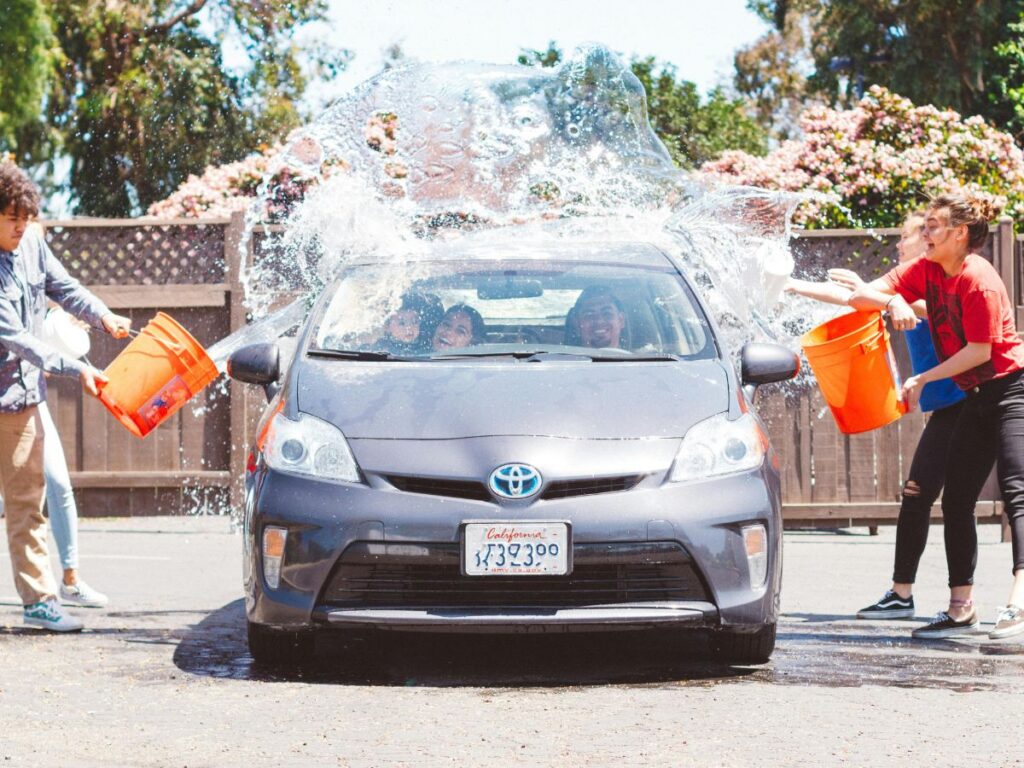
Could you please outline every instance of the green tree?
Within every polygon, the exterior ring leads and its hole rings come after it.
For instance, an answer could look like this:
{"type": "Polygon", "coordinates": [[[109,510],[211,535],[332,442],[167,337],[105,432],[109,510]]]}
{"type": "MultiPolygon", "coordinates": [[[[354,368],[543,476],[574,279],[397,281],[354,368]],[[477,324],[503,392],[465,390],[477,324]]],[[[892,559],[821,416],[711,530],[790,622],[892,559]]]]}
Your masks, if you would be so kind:
{"type": "Polygon", "coordinates": [[[767,94],[775,95],[774,114],[767,118],[765,109],[758,109],[762,121],[779,119],[779,97],[785,95],[821,99],[832,106],[848,106],[858,99],[871,84],[878,84],[920,103],[952,108],[965,115],[979,114],[997,122],[1008,115],[1005,102],[993,97],[993,76],[1000,69],[999,50],[1010,34],[1008,25],[1021,19],[1022,0],[748,0],[748,7],[774,26],[771,32],[736,55],[736,90],[757,102],[767,94]]]}
{"type": "Polygon", "coordinates": [[[38,120],[41,112],[46,85],[53,72],[57,54],[48,16],[39,0],[6,0],[0,30],[0,122],[0,148],[17,146],[19,134],[24,135],[26,126],[38,120]]]}
{"type": "MultiPolygon", "coordinates": [[[[656,133],[665,144],[676,163],[683,168],[694,168],[730,149],[741,149],[751,154],[762,155],[766,152],[766,135],[763,129],[746,114],[742,100],[728,98],[720,89],[712,90],[703,104],[696,84],[678,79],[675,65],[659,63],[654,57],[633,58],[629,66],[646,90],[649,120],[656,133]]],[[[523,49],[518,58],[520,65],[554,67],[562,61],[562,52],[552,40],[545,50],[523,49]]]]}
{"type": "Polygon", "coordinates": [[[816,17],[820,10],[819,0],[791,0],[787,2],[756,2],[752,0],[749,4],[756,12],[772,24],[772,28],[752,44],[737,51],[734,58],[734,85],[737,92],[746,99],[758,123],[779,140],[791,139],[798,131],[799,116],[815,97],[811,95],[808,74],[813,71],[813,31],[819,27],[816,17]]]}
{"type": "Polygon", "coordinates": [[[1008,38],[997,45],[995,49],[996,58],[992,80],[993,88],[990,92],[994,119],[1004,125],[1020,144],[1024,133],[1024,11],[1022,11],[1017,22],[1007,26],[1008,38]]]}
{"type": "MultiPolygon", "coordinates": [[[[57,137],[60,153],[71,160],[70,186],[77,213],[118,217],[138,212],[171,193],[189,174],[201,172],[208,164],[236,161],[259,144],[274,141],[300,122],[297,103],[306,86],[294,33],[304,26],[325,17],[325,0],[294,0],[288,3],[257,3],[227,0],[45,0],[39,3],[49,22],[57,53],[49,59],[54,65],[43,79],[42,114],[19,125],[13,140],[0,136],[24,163],[53,158],[54,143],[42,140],[48,135],[57,137]],[[225,63],[220,44],[225,39],[235,40],[248,58],[248,66],[237,72],[225,63]]],[[[344,66],[345,56],[313,51],[319,65],[328,72],[344,66]]],[[[0,72],[17,58],[17,53],[0,46],[0,72]]]]}

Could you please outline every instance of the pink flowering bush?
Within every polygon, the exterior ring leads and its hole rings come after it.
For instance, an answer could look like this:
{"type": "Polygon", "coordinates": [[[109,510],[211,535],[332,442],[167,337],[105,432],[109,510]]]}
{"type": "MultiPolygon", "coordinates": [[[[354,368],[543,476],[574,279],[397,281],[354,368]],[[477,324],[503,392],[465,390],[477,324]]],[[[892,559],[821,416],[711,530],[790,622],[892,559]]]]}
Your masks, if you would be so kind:
{"type": "Polygon", "coordinates": [[[807,228],[898,226],[908,212],[919,207],[929,196],[960,186],[1017,219],[1024,215],[1024,155],[1009,134],[998,131],[979,117],[962,118],[957,112],[917,105],[876,85],[853,109],[841,110],[818,107],[807,110],[801,117],[803,139],[786,142],[766,157],[756,157],[740,151],[727,151],[720,159],[703,165],[699,172],[708,180],[796,192],[808,190],[822,195],[800,206],[793,221],[807,228]]]}
{"type": "Polygon", "coordinates": [[[280,146],[273,146],[260,153],[251,155],[240,161],[220,166],[209,166],[201,176],[192,175],[169,197],[150,206],[148,210],[149,215],[161,218],[191,218],[208,217],[212,218],[229,217],[233,212],[246,210],[254,198],[268,168],[271,158],[279,152],[280,146]]]}
{"type": "MultiPolygon", "coordinates": [[[[240,161],[220,166],[209,166],[200,176],[192,175],[169,197],[150,206],[149,215],[161,218],[229,217],[234,212],[247,210],[257,196],[262,197],[264,204],[263,218],[268,221],[282,220],[304,198],[309,189],[338,170],[348,170],[348,164],[339,158],[323,158],[319,146],[312,140],[294,134],[284,143],[267,148],[240,161]],[[291,158],[300,159],[299,167],[290,167],[286,161],[291,158]],[[289,149],[283,163],[279,158],[285,146],[289,149]],[[271,169],[275,169],[272,176],[266,178],[271,169]]],[[[396,151],[397,116],[392,113],[382,112],[369,117],[364,136],[368,148],[385,156],[393,156],[396,151]]],[[[383,169],[388,176],[399,179],[407,175],[404,166],[395,162],[386,162],[383,169]]]]}
{"type": "Polygon", "coordinates": [[[397,150],[397,137],[398,119],[396,114],[389,112],[378,112],[368,119],[364,134],[367,145],[371,148],[386,155],[394,155],[397,150]]]}

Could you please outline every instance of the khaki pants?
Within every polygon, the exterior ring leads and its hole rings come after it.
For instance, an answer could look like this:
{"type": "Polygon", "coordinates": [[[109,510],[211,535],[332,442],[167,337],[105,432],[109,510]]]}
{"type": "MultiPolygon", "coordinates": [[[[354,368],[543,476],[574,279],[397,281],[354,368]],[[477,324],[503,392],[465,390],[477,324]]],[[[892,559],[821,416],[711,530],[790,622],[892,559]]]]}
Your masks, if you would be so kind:
{"type": "Polygon", "coordinates": [[[23,603],[29,605],[56,596],[56,588],[49,562],[46,522],[42,512],[45,488],[43,468],[43,431],[38,409],[34,406],[17,413],[0,413],[0,481],[5,502],[6,531],[16,588],[23,603]]]}

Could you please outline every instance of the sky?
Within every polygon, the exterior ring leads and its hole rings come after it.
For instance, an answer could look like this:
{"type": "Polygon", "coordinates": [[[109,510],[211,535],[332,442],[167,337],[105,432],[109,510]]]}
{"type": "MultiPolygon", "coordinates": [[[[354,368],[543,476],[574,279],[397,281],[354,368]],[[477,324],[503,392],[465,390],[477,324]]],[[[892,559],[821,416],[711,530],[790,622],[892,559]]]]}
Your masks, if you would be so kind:
{"type": "Polygon", "coordinates": [[[398,42],[407,56],[433,61],[468,60],[514,64],[521,48],[545,49],[552,39],[565,51],[583,42],[600,42],[628,58],[634,54],[653,57],[676,65],[680,77],[695,82],[702,92],[730,80],[734,50],[756,39],[767,30],[766,24],[746,8],[746,0],[636,0],[629,2],[602,0],[382,0],[328,0],[331,22],[328,40],[356,53],[352,63],[331,87],[317,89],[315,99],[322,102],[343,93],[380,70],[383,50],[398,42]]]}

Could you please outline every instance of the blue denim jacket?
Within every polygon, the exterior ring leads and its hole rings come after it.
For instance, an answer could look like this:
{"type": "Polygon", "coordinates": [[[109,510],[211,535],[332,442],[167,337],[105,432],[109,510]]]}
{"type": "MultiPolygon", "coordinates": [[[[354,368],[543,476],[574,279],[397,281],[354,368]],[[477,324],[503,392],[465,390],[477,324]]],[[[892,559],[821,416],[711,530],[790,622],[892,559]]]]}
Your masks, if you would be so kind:
{"type": "Polygon", "coordinates": [[[83,363],[65,356],[33,335],[41,328],[47,308],[47,298],[51,299],[70,313],[98,328],[103,328],[101,318],[110,312],[106,305],[72,278],[52,253],[38,227],[28,228],[15,252],[0,250],[0,412],[19,412],[45,400],[46,388],[43,372],[77,377],[85,367],[83,363]]]}

